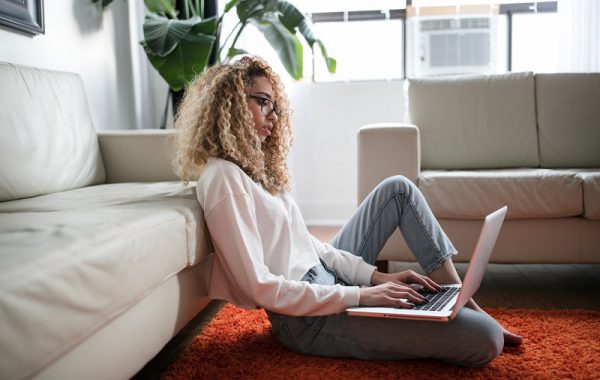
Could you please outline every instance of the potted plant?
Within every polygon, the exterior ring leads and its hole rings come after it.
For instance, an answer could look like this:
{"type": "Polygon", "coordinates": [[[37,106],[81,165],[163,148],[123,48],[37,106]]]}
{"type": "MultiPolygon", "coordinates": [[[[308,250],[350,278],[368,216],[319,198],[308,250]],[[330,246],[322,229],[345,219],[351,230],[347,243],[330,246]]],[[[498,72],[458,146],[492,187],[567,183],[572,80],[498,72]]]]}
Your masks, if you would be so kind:
{"type": "MultiPolygon", "coordinates": [[[[238,55],[249,53],[236,47],[238,38],[250,23],[257,28],[275,50],[288,73],[296,80],[303,77],[303,49],[298,35],[299,33],[311,48],[317,43],[325,60],[328,70],[334,74],[336,67],[336,61],[328,55],[323,42],[315,36],[311,29],[311,21],[291,3],[286,0],[230,0],[225,6],[221,15],[206,17],[204,0],[180,0],[180,8],[176,8],[176,0],[144,0],[149,13],[143,22],[144,39],[141,43],[151,63],[168,84],[175,97],[175,105],[187,83],[209,66],[226,61],[238,55]],[[228,36],[222,40],[221,31],[223,16],[235,8],[239,21],[228,36]]],[[[110,4],[113,0],[91,0],[95,2],[101,1],[103,7],[110,4]]]]}

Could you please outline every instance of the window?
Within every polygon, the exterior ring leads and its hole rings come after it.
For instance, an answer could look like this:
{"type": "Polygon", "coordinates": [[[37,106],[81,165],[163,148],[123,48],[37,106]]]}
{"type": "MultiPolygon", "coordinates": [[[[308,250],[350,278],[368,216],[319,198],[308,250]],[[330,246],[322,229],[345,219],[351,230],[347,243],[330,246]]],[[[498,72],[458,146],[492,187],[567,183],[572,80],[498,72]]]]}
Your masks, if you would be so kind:
{"type": "MultiPolygon", "coordinates": [[[[423,77],[441,75],[475,73],[486,74],[514,71],[550,72],[558,70],[559,51],[557,1],[533,2],[527,3],[516,0],[499,0],[494,3],[484,0],[411,0],[407,1],[389,0],[305,0],[295,2],[299,9],[310,16],[315,34],[322,39],[330,56],[337,59],[337,74],[329,74],[321,57],[319,48],[315,48],[312,55],[305,53],[304,76],[318,82],[402,79],[408,77],[423,77]]],[[[247,31],[240,40],[240,47],[253,46],[250,50],[266,58],[279,69],[275,53],[258,34],[247,31]]],[[[233,26],[236,21],[232,20],[228,23],[233,26]]],[[[223,5],[226,0],[219,0],[223,5]]]]}
{"type": "Polygon", "coordinates": [[[537,13],[530,12],[526,13],[520,13],[512,15],[512,27],[511,50],[512,56],[510,64],[510,71],[555,72],[559,70],[559,44],[556,42],[560,40],[559,29],[556,27],[559,20],[557,13],[537,13]]]}
{"type": "Polygon", "coordinates": [[[338,61],[336,75],[330,75],[323,61],[320,57],[320,49],[314,49],[314,80],[320,82],[328,81],[390,79],[404,78],[403,59],[403,19],[385,19],[383,20],[370,20],[346,22],[319,22],[314,25],[315,33],[325,42],[329,54],[338,61]]]}
{"type": "MultiPolygon", "coordinates": [[[[328,47],[330,55],[338,59],[338,71],[336,75],[328,74],[319,56],[313,59],[314,81],[385,79],[471,73],[488,74],[509,71],[531,71],[540,72],[557,70],[558,46],[555,42],[557,33],[556,1],[528,3],[517,3],[513,0],[498,1],[502,4],[473,0],[447,0],[425,1],[413,0],[401,9],[386,9],[374,10],[317,12],[311,15],[315,30],[328,47]]],[[[375,4],[366,2],[369,7],[375,4]]]]}

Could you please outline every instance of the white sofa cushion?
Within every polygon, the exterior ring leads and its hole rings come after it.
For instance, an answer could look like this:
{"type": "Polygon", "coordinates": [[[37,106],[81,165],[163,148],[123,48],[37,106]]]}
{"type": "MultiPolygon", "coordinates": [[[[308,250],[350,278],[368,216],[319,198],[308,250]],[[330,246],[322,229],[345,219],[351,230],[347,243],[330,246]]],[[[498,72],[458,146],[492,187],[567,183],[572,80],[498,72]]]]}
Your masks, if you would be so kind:
{"type": "Polygon", "coordinates": [[[0,153],[0,201],[30,197],[104,182],[105,175],[86,95],[79,75],[24,67],[0,62],[0,153]]]}
{"type": "Polygon", "coordinates": [[[539,165],[538,156],[533,73],[513,73],[493,76],[465,76],[445,78],[421,79],[411,79],[409,87],[409,110],[411,122],[419,128],[421,140],[421,157],[423,169],[472,169],[526,167],[535,167],[539,165]]]}
{"type": "Polygon", "coordinates": [[[588,219],[600,219],[600,169],[572,169],[583,180],[584,217],[588,219]]]}
{"type": "Polygon", "coordinates": [[[33,373],[80,342],[133,305],[164,281],[207,254],[205,229],[193,182],[184,188],[179,182],[146,184],[115,184],[95,186],[0,204],[0,319],[3,325],[0,331],[0,366],[7,377],[11,378],[33,373]],[[197,247],[196,241],[204,245],[197,247]]]}
{"type": "Polygon", "coordinates": [[[540,159],[541,166],[550,168],[591,167],[600,167],[600,73],[564,73],[562,74],[536,74],[535,78],[537,111],[539,133],[540,159]]]}
{"type": "Polygon", "coordinates": [[[508,218],[513,219],[567,217],[582,215],[583,209],[582,179],[574,172],[543,169],[507,169],[503,170],[443,171],[422,171],[417,186],[422,191],[435,215],[440,218],[478,219],[504,205],[508,205],[508,218]]]}

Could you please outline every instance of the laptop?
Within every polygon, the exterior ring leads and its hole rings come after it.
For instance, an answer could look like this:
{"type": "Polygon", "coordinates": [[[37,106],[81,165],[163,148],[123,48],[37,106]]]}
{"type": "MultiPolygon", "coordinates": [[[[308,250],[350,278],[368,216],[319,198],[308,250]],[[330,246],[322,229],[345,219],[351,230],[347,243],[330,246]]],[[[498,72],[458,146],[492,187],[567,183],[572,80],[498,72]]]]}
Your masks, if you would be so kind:
{"type": "Polygon", "coordinates": [[[408,309],[389,307],[353,307],[346,309],[350,316],[390,318],[447,322],[453,319],[464,305],[470,300],[479,287],[498,236],[507,211],[507,206],[505,206],[486,216],[478,241],[472,256],[462,285],[458,284],[443,285],[442,291],[435,293],[421,292],[430,301],[424,304],[420,304],[408,309]]]}

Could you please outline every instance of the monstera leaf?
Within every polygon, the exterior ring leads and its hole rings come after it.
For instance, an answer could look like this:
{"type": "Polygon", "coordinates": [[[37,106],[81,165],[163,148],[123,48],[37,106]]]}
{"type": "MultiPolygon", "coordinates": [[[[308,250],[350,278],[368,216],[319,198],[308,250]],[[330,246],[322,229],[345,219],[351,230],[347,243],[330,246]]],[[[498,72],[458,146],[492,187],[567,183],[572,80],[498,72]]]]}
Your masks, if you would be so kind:
{"type": "Polygon", "coordinates": [[[303,49],[296,32],[301,35],[311,48],[315,43],[319,45],[329,71],[334,74],[336,67],[336,60],[328,56],[324,44],[312,32],[310,20],[288,1],[282,0],[241,0],[236,3],[237,13],[243,28],[246,23],[250,22],[260,30],[277,53],[281,61],[288,72],[295,80],[303,77],[303,49]]]}
{"type": "Polygon", "coordinates": [[[198,74],[202,72],[208,65],[209,58],[215,41],[216,21],[214,17],[203,20],[198,17],[193,17],[186,20],[170,19],[166,17],[151,14],[146,17],[143,30],[145,38],[141,43],[150,61],[169,85],[173,91],[179,91],[198,74]]]}
{"type": "Polygon", "coordinates": [[[298,79],[302,78],[303,72],[303,49],[300,41],[294,33],[290,33],[276,16],[272,14],[263,16],[259,19],[251,19],[253,23],[263,34],[267,40],[277,53],[281,61],[288,72],[294,79],[298,79]]]}
{"type": "Polygon", "coordinates": [[[169,16],[172,18],[177,18],[176,4],[176,0],[145,0],[145,4],[149,11],[158,15],[169,16]]]}

